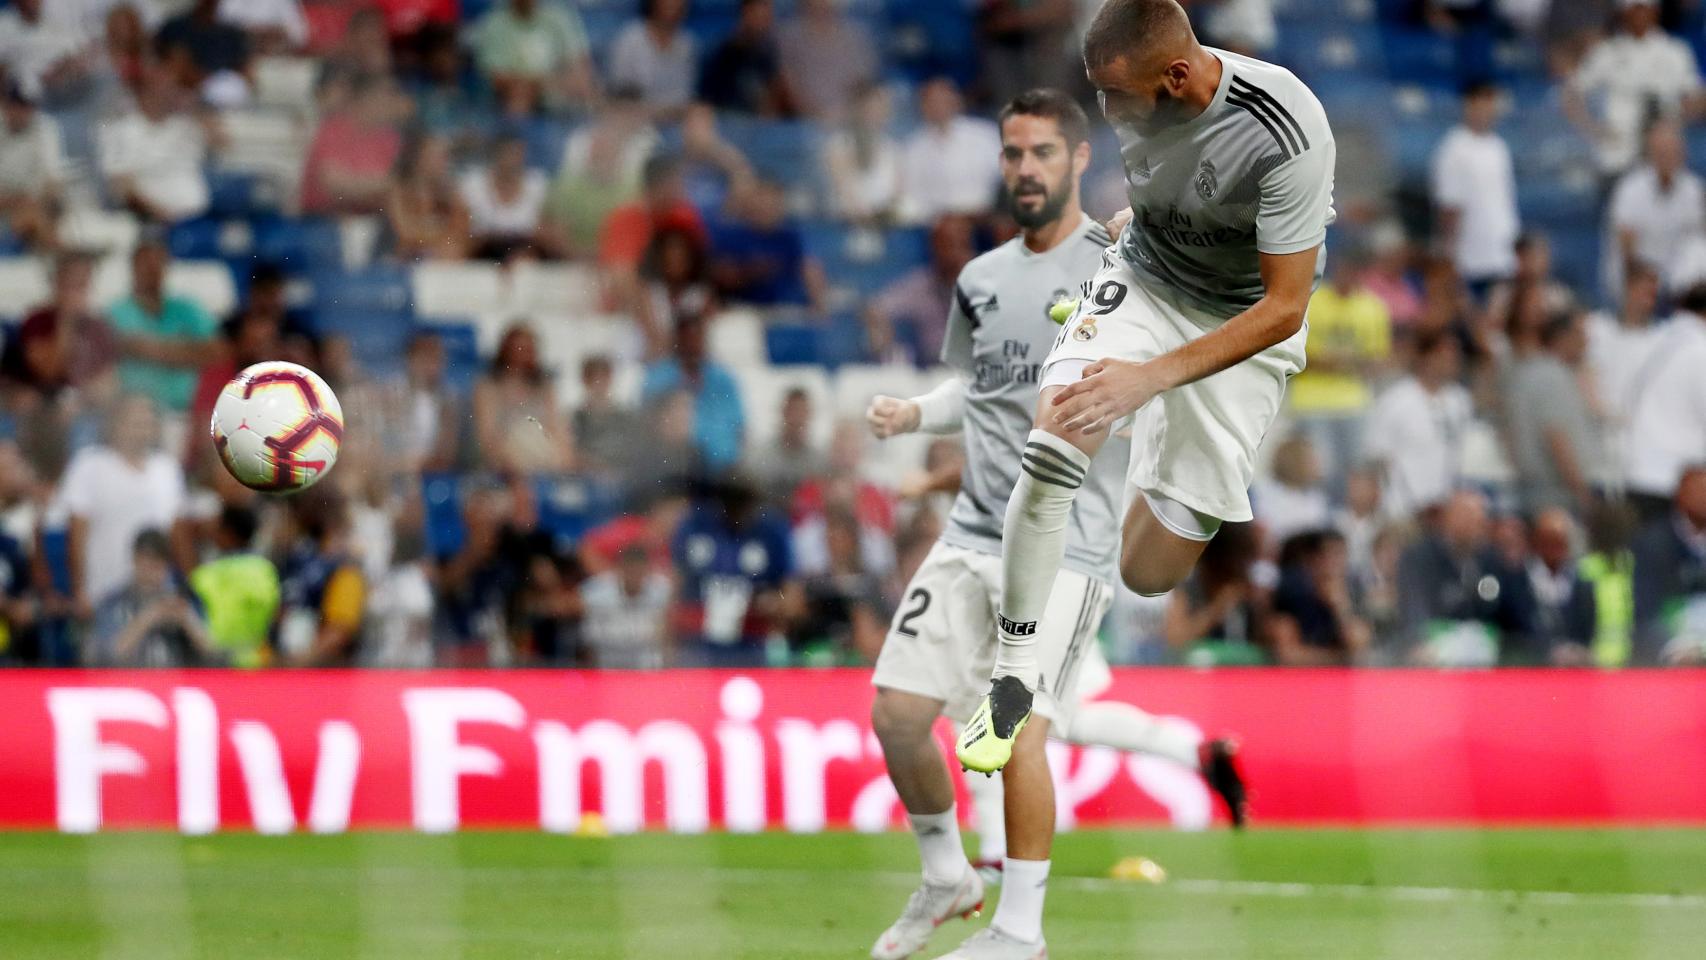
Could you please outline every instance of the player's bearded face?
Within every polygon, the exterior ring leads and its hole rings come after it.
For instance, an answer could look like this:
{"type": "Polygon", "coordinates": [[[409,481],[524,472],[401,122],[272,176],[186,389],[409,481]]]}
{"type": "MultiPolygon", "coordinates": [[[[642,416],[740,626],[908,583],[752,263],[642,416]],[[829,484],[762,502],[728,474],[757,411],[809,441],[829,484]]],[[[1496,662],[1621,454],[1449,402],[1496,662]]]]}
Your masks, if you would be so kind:
{"type": "Polygon", "coordinates": [[[1010,213],[1021,228],[1033,229],[1047,225],[1060,217],[1069,198],[1072,174],[1070,160],[1064,163],[1065,169],[1056,182],[1048,183],[1043,176],[1023,175],[1010,182],[1008,186],[1010,213]]]}

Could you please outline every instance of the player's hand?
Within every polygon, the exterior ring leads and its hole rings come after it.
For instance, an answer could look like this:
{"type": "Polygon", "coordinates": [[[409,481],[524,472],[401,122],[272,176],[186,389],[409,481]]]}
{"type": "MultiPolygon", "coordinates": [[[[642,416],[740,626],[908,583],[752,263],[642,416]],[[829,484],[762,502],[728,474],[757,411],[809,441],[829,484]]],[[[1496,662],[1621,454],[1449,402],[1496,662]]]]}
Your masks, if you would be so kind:
{"type": "Polygon", "coordinates": [[[1114,214],[1104,225],[1110,237],[1117,241],[1124,229],[1133,219],[1134,214],[1131,208],[1127,207],[1114,214]]]}
{"type": "Polygon", "coordinates": [[[866,420],[874,436],[883,439],[902,434],[915,432],[919,428],[921,412],[918,404],[914,401],[879,395],[872,400],[867,410],[866,420]]]}
{"type": "Polygon", "coordinates": [[[1114,359],[1104,359],[1086,367],[1080,380],[1068,385],[1052,396],[1053,422],[1068,432],[1095,433],[1110,429],[1116,422],[1138,410],[1160,392],[1146,364],[1114,359]]]}

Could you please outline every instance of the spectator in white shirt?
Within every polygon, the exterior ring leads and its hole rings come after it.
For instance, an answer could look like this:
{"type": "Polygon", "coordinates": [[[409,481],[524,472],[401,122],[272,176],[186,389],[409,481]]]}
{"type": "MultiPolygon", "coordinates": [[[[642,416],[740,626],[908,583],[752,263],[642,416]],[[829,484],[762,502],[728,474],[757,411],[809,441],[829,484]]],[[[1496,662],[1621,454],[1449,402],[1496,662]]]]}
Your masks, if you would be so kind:
{"type": "Polygon", "coordinates": [[[1565,90],[1565,108],[1573,120],[1596,145],[1600,171],[1610,177],[1622,172],[1637,160],[1642,132],[1654,115],[1696,117],[1706,103],[1700,71],[1689,44],[1662,31],[1658,0],[1619,0],[1619,31],[1592,48],[1570,79],[1565,90]]]}
{"type": "Polygon", "coordinates": [[[15,84],[7,84],[0,106],[0,216],[16,236],[33,245],[47,247],[54,245],[57,206],[65,175],[63,145],[59,128],[53,120],[37,110],[29,96],[15,84]]]}
{"type": "Polygon", "coordinates": [[[56,99],[63,95],[72,95],[87,82],[92,65],[96,34],[79,19],[48,15],[46,0],[14,0],[10,9],[0,10],[0,68],[30,96],[41,99],[56,99]]]}
{"type": "Polygon", "coordinates": [[[184,96],[163,73],[157,71],[145,79],[135,98],[135,109],[102,127],[101,166],[110,196],[146,219],[169,223],[197,216],[208,208],[211,192],[202,166],[218,131],[213,118],[200,119],[178,105],[184,96]]]}
{"type": "Polygon", "coordinates": [[[1375,401],[1365,425],[1362,449],[1364,458],[1376,467],[1382,479],[1381,504],[1391,519],[1406,520],[1445,501],[1459,481],[1459,445],[1472,416],[1471,395],[1456,381],[1461,365],[1461,347],[1449,330],[1421,334],[1414,347],[1410,375],[1388,387],[1375,401]]]}
{"type": "Polygon", "coordinates": [[[656,112],[673,113],[685,108],[692,99],[698,76],[698,52],[694,37],[683,28],[688,6],[687,0],[641,0],[638,19],[629,23],[617,37],[610,57],[606,80],[612,88],[627,87],[638,91],[643,101],[656,112]]]}
{"type": "Polygon", "coordinates": [[[857,93],[848,124],[829,138],[824,147],[824,163],[831,189],[834,216],[857,223],[882,223],[892,218],[901,200],[901,147],[889,131],[891,116],[890,95],[884,86],[870,82],[857,93]]]}
{"type": "Polygon", "coordinates": [[[669,576],[651,566],[645,549],[638,546],[626,546],[618,554],[616,567],[592,578],[581,588],[584,608],[583,633],[594,667],[601,669],[654,669],[664,665],[669,610],[673,592],[669,576]]]}
{"type": "Polygon", "coordinates": [[[1434,154],[1432,172],[1432,198],[1436,208],[1438,236],[1462,277],[1481,300],[1493,283],[1506,278],[1515,270],[1514,242],[1520,230],[1513,165],[1509,147],[1493,129],[1499,112],[1499,90],[1490,84],[1476,84],[1464,90],[1462,123],[1449,132],[1434,154]]]}
{"type": "Polygon", "coordinates": [[[1646,518],[1665,515],[1685,467],[1700,463],[1706,454],[1706,280],[1696,281],[1680,300],[1677,314],[1661,328],[1642,368],[1637,374],[1626,448],[1629,493],[1646,518]]]}
{"type": "Polygon", "coordinates": [[[216,15],[219,21],[242,29],[248,37],[251,50],[257,54],[286,54],[303,49],[308,42],[308,27],[305,15],[299,0],[220,0],[216,15]]]}
{"type": "Polygon", "coordinates": [[[1250,492],[1256,516],[1265,529],[1268,543],[1276,546],[1300,533],[1328,528],[1332,522],[1331,503],[1323,482],[1323,467],[1314,445],[1304,435],[1295,435],[1282,442],[1275,452],[1271,476],[1258,479],[1250,492]]]}
{"type": "Polygon", "coordinates": [[[1664,288],[1675,292],[1672,283],[1682,256],[1694,242],[1706,238],[1706,193],[1701,178],[1686,168],[1686,148],[1681,129],[1674,121],[1664,120],[1654,124],[1647,135],[1647,163],[1630,171],[1618,181],[1609,205],[1604,284],[1607,291],[1621,290],[1623,271],[1636,262],[1656,271],[1664,288]]]}
{"type": "Polygon", "coordinates": [[[503,137],[493,146],[491,164],[471,171],[463,177],[460,187],[461,196],[469,211],[476,256],[487,259],[505,260],[517,254],[557,255],[562,245],[541,219],[549,187],[547,177],[540,171],[528,168],[525,141],[517,137],[503,137]]]}
{"type": "Polygon", "coordinates": [[[108,425],[107,442],[83,449],[70,461],[58,492],[58,503],[69,519],[69,552],[73,590],[73,606],[79,618],[86,618],[96,604],[131,580],[132,546],[138,533],[146,529],[170,530],[183,515],[185,504],[185,482],[178,459],[160,450],[160,423],[154,402],[145,395],[131,394],[121,398],[108,425]]]}
{"type": "Polygon", "coordinates": [[[1587,318],[1587,351],[1586,364],[1592,390],[1591,398],[1603,425],[1606,462],[1598,466],[1595,481],[1611,489],[1622,489],[1625,481],[1624,470],[1628,459],[1629,431],[1634,402],[1641,386],[1639,379],[1650,358],[1660,331],[1652,325],[1659,297],[1659,284],[1656,272],[1638,263],[1627,272],[1622,302],[1616,315],[1600,310],[1587,318]]]}
{"type": "Polygon", "coordinates": [[[999,131],[993,122],[964,115],[959,92],[950,78],[938,77],[926,82],[919,93],[923,125],[905,141],[902,156],[903,207],[905,219],[915,223],[931,223],[942,214],[956,213],[980,216],[993,210],[1001,177],[999,163],[1001,145],[999,131]]]}

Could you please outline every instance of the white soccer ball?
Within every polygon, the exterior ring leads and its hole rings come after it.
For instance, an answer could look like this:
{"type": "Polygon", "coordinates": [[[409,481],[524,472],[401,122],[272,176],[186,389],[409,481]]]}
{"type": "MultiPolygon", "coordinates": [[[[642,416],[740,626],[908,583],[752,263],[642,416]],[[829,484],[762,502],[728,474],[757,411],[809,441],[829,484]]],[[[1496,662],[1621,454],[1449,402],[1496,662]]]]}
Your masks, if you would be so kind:
{"type": "Polygon", "coordinates": [[[324,476],[337,460],[345,423],[339,401],[324,379],[307,368],[287,362],[271,361],[255,364],[241,371],[222,391],[212,414],[211,434],[220,458],[232,476],[247,487],[267,492],[290,493],[307,489],[324,476]]]}

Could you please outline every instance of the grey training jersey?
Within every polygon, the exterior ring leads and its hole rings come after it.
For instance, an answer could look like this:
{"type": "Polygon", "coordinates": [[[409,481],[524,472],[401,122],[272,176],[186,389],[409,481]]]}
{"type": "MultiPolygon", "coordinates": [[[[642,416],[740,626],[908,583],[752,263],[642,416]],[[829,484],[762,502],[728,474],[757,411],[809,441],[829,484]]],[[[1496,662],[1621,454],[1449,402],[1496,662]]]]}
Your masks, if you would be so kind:
{"type": "MultiPolygon", "coordinates": [[[[942,537],[948,544],[999,556],[1006,506],[1020,474],[1022,453],[1036,415],[1041,369],[1061,328],[1047,314],[1056,301],[1078,297],[1099,268],[1110,239],[1101,224],[1087,217],[1077,230],[1046,253],[1033,253],[1020,236],[974,259],[960,272],[941,357],[966,379],[964,426],[965,463],[960,488],[942,537]]],[[[1130,449],[1128,438],[1112,437],[1093,462],[1074,502],[1064,562],[1068,569],[1102,579],[1112,578],[1120,534],[1123,485],[1130,449]]]]}
{"type": "MultiPolygon", "coordinates": [[[[1332,195],[1336,147],[1324,110],[1310,90],[1287,69],[1214,48],[1223,68],[1220,85],[1207,110],[1193,119],[1148,137],[1117,124],[1133,219],[1120,238],[1119,252],[1138,272],[1226,320],[1252,306],[1264,294],[1257,253],[1282,254],[1300,252],[1322,244],[1333,218],[1332,195]]],[[[1317,280],[1325,266],[1325,248],[1317,259],[1317,280]]]]}

